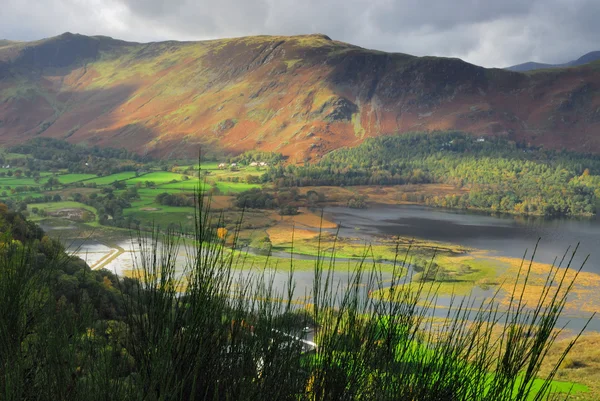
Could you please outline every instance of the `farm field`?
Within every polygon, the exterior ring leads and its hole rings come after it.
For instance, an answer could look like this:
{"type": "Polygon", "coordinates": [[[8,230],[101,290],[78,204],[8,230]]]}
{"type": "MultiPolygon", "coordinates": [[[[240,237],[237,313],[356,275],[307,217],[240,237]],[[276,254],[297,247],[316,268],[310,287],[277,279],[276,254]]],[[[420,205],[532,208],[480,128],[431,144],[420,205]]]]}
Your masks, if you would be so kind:
{"type": "Polygon", "coordinates": [[[182,174],[177,173],[165,172],[150,172],[146,174],[143,174],[138,177],[131,178],[127,179],[127,184],[130,185],[138,183],[152,182],[157,185],[168,183],[174,181],[182,181],[182,174]]]}
{"type": "Polygon", "coordinates": [[[136,173],[132,171],[128,172],[124,172],[100,177],[93,178],[86,180],[86,184],[94,183],[97,185],[107,185],[111,184],[116,181],[121,181],[128,180],[135,177],[136,173]]]}
{"type": "Polygon", "coordinates": [[[81,181],[84,181],[93,179],[98,178],[97,175],[93,174],[63,174],[63,175],[56,176],[60,182],[64,184],[69,184],[81,181]]]}
{"type": "MultiPolygon", "coordinates": [[[[33,171],[28,169],[31,165],[29,154],[5,153],[2,157],[11,163],[10,168],[0,168],[0,201],[10,202],[28,213],[33,220],[40,221],[47,217],[66,217],[93,226],[100,224],[112,226],[117,224],[137,227],[142,226],[149,228],[154,224],[162,226],[189,224],[194,211],[190,206],[161,204],[157,200],[157,195],[166,194],[190,199],[200,186],[210,188],[223,198],[254,188],[261,188],[260,184],[246,182],[248,176],[258,177],[262,172],[254,167],[239,166],[235,168],[219,169],[219,162],[201,163],[203,184],[198,181],[198,164],[181,161],[167,165],[154,162],[138,165],[137,169],[106,174],[106,164],[95,162],[94,166],[105,169],[80,172],[74,172],[69,168],[42,168],[33,171]]],[[[108,167],[112,168],[129,161],[114,160],[108,167]]],[[[232,203],[221,199],[218,203],[223,206],[232,203]]],[[[232,223],[236,220],[233,216],[227,219],[232,223]]]]}

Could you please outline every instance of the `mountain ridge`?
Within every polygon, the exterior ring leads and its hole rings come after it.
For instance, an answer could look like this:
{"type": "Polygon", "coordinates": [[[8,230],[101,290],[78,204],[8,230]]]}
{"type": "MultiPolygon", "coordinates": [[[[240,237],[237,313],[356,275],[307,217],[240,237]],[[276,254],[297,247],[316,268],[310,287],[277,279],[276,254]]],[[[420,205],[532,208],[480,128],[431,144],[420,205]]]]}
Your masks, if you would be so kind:
{"type": "Polygon", "coordinates": [[[137,152],[166,156],[194,155],[200,146],[212,152],[237,153],[252,149],[281,152],[296,162],[317,159],[335,148],[358,145],[367,137],[406,132],[457,129],[480,136],[499,135],[513,140],[583,151],[600,152],[600,138],[596,133],[600,127],[600,77],[594,65],[531,74],[479,67],[455,58],[421,57],[366,49],[334,40],[323,34],[288,36],[257,36],[194,42],[171,41],[146,43],[127,42],[102,36],[65,34],[35,42],[15,42],[0,48],[0,142],[8,146],[38,136],[48,136],[91,145],[124,147],[137,152]]]}
{"type": "Polygon", "coordinates": [[[534,62],[527,62],[505,68],[508,70],[518,72],[524,72],[537,70],[542,69],[567,68],[570,67],[580,66],[600,60],[600,51],[593,51],[587,53],[575,60],[570,61],[565,63],[557,64],[553,64],[534,62]]]}

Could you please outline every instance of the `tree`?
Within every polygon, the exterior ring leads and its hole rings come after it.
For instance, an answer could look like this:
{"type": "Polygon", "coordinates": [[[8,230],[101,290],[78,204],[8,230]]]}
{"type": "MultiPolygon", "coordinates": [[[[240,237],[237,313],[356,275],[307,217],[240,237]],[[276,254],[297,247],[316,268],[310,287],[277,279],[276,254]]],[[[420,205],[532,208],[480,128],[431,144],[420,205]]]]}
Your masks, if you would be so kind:
{"type": "Polygon", "coordinates": [[[293,205],[282,205],[279,210],[279,214],[283,216],[286,215],[295,215],[299,214],[298,207],[297,207],[293,205]]]}
{"type": "Polygon", "coordinates": [[[216,233],[218,238],[221,239],[225,239],[228,233],[228,230],[224,227],[219,227],[216,233]]]}
{"type": "Polygon", "coordinates": [[[257,237],[252,240],[250,244],[250,247],[254,248],[256,250],[261,254],[268,255],[270,255],[272,247],[271,239],[267,236],[260,236],[262,237],[257,237]]]}
{"type": "Polygon", "coordinates": [[[61,184],[57,177],[50,177],[43,185],[44,188],[51,191],[53,190],[53,188],[61,184]]]}
{"type": "Polygon", "coordinates": [[[314,207],[320,202],[324,201],[324,195],[317,192],[313,190],[309,190],[306,195],[309,207],[314,207]]]}
{"type": "Polygon", "coordinates": [[[367,198],[366,194],[361,196],[353,197],[348,200],[347,205],[349,208],[362,209],[366,209],[367,207],[367,198]]]}
{"type": "Polygon", "coordinates": [[[247,175],[246,178],[246,182],[249,184],[259,184],[260,182],[260,177],[255,175],[247,175]]]}
{"type": "Polygon", "coordinates": [[[127,185],[124,181],[115,181],[111,184],[115,189],[120,190],[124,189],[128,186],[127,185]]]}

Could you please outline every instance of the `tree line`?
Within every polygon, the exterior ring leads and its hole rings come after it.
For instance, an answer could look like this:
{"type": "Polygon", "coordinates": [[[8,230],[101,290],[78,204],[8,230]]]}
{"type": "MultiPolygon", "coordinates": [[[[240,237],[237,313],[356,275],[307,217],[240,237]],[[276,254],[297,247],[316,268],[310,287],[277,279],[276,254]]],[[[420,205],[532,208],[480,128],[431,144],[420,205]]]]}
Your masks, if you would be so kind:
{"type": "Polygon", "coordinates": [[[262,177],[263,182],[273,181],[280,186],[297,186],[332,185],[337,186],[425,184],[435,183],[448,184],[467,189],[463,195],[442,197],[428,196],[427,201],[430,205],[457,208],[474,208],[513,213],[555,216],[560,215],[594,215],[600,194],[600,160],[598,156],[548,150],[528,146],[500,138],[487,138],[483,140],[461,132],[436,132],[432,133],[417,133],[371,138],[355,148],[346,148],[333,151],[316,164],[277,166],[269,169],[262,177]]]}

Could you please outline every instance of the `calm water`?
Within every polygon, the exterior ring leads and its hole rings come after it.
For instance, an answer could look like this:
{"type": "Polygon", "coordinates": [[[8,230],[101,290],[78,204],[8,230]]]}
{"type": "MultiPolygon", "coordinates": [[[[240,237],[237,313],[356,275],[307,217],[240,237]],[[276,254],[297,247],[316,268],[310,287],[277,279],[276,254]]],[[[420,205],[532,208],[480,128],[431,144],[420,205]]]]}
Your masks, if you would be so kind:
{"type": "Polygon", "coordinates": [[[538,238],[542,238],[535,257],[538,262],[552,263],[555,257],[562,257],[569,246],[573,247],[580,243],[573,265],[579,267],[587,255],[591,255],[583,270],[600,274],[600,219],[554,219],[530,218],[455,211],[450,210],[408,205],[378,205],[365,210],[334,207],[325,208],[325,215],[330,220],[340,224],[340,237],[359,237],[367,239],[382,235],[393,235],[446,242],[479,249],[490,250],[502,256],[522,257],[526,250],[532,251],[538,238]]]}
{"type": "MultiPolygon", "coordinates": [[[[535,260],[551,263],[557,255],[562,255],[569,245],[575,245],[580,242],[580,250],[575,259],[576,266],[583,261],[585,255],[590,254],[590,258],[583,270],[600,273],[600,221],[589,219],[553,220],[517,218],[510,216],[494,216],[483,214],[458,212],[424,207],[400,205],[396,206],[382,205],[363,210],[334,207],[324,209],[327,218],[340,224],[340,237],[360,237],[368,240],[384,235],[395,235],[433,240],[493,251],[499,255],[521,257],[527,248],[533,249],[538,238],[543,237],[535,260]]],[[[92,264],[110,256],[112,248],[92,239],[71,242],[69,248],[92,264]]],[[[117,246],[124,250],[104,267],[119,274],[125,269],[132,269],[139,256],[139,252],[129,240],[120,240],[117,246]]],[[[313,271],[295,271],[293,298],[310,302],[314,275],[313,271]]],[[[266,271],[265,284],[272,283],[277,290],[287,292],[288,272],[284,271],[266,271]]],[[[587,320],[578,314],[567,313],[565,317],[560,319],[559,326],[566,324],[571,330],[581,329],[587,320]]],[[[333,287],[342,292],[350,286],[348,274],[342,271],[334,272],[332,279],[333,287]]],[[[251,276],[258,280],[261,272],[243,270],[236,273],[239,278],[247,279],[251,276]]],[[[391,278],[391,274],[383,274],[373,283],[374,287],[385,286],[391,278]]],[[[178,263],[183,267],[187,258],[185,247],[179,250],[177,257],[178,263]]],[[[366,296],[368,278],[364,277],[360,285],[360,299],[366,296]]],[[[588,329],[600,331],[600,320],[595,318],[588,329]]],[[[430,312],[443,318],[446,312],[444,308],[430,312]]],[[[491,295],[476,289],[473,296],[479,297],[491,295]]],[[[440,297],[439,306],[450,302],[450,297],[440,297]]],[[[306,255],[294,255],[294,257],[304,259],[315,259],[306,255]]],[[[290,254],[278,254],[272,256],[288,258],[290,254]]],[[[337,263],[346,263],[341,258],[337,263]]]]}

